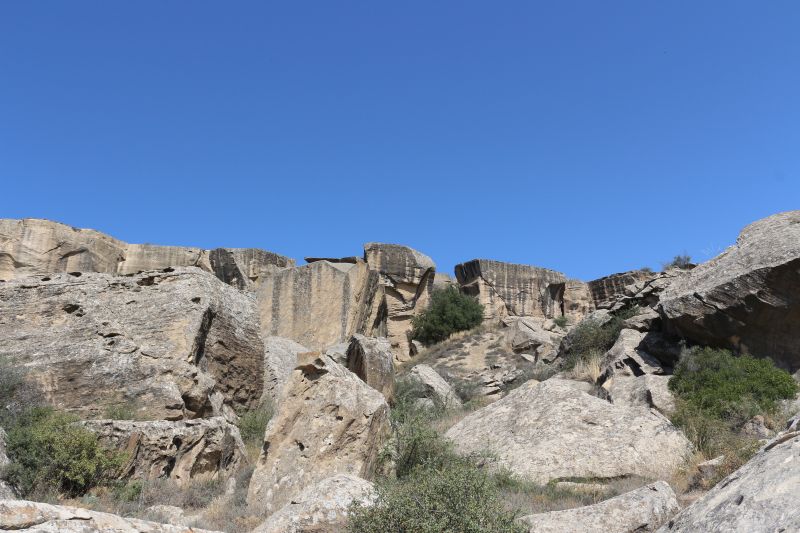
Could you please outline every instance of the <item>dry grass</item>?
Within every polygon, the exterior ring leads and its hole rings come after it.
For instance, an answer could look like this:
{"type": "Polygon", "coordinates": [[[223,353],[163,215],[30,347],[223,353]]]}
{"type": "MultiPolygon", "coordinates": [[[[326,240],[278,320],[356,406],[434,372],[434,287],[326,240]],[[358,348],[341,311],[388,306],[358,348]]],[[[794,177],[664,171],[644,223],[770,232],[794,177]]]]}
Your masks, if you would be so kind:
{"type": "Polygon", "coordinates": [[[599,378],[602,372],[601,370],[602,356],[599,352],[593,352],[584,357],[579,359],[571,370],[567,371],[567,375],[572,379],[580,381],[584,381],[595,384],[599,378]]]}

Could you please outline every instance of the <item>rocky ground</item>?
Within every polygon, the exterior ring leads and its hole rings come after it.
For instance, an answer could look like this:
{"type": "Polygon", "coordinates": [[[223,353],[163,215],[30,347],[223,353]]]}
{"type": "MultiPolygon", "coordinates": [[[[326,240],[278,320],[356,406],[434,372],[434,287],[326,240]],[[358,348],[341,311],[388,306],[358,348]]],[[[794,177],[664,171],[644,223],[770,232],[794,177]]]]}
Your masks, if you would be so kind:
{"type": "Polygon", "coordinates": [[[71,416],[69,424],[88,430],[105,449],[120,452],[112,480],[83,491],[24,491],[9,473],[22,459],[5,445],[16,436],[0,428],[0,531],[185,531],[336,532],[346,530],[353,502],[366,509],[377,504],[387,482],[401,475],[404,457],[398,456],[409,413],[423,417],[432,438],[498,480],[505,508],[516,511],[515,526],[530,532],[591,532],[800,531],[800,437],[797,399],[789,398],[777,411],[741,419],[728,448],[706,442],[669,383],[686,349],[701,345],[772,360],[777,367],[797,376],[800,360],[800,211],[777,214],[745,227],[734,245],[709,262],[659,272],[632,271],[584,283],[543,268],[476,259],[457,266],[454,279],[437,272],[431,258],[404,246],[368,243],[360,257],[308,258],[306,265],[267,251],[248,249],[201,249],[128,244],[100,233],[42,220],[0,220],[0,425],[15,432],[14,414],[39,405],[71,416]],[[433,289],[453,286],[484,304],[483,324],[428,347],[411,338],[412,320],[427,308],[433,289]]]}

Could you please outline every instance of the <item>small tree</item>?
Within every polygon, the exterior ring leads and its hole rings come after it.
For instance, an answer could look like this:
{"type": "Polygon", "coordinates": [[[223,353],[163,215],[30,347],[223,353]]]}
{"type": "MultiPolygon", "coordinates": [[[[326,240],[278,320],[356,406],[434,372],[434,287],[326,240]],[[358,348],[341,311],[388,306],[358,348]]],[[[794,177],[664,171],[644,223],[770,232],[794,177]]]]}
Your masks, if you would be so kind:
{"type": "Polygon", "coordinates": [[[453,333],[470,329],[479,325],[483,318],[483,306],[473,297],[463,294],[456,287],[446,287],[448,288],[434,290],[431,296],[431,302],[427,309],[413,319],[412,337],[426,344],[430,344],[445,340],[453,333]]]}
{"type": "Polygon", "coordinates": [[[672,260],[668,262],[663,264],[663,270],[665,271],[671,268],[687,269],[692,267],[692,259],[690,255],[685,254],[681,254],[675,256],[672,260]]]}

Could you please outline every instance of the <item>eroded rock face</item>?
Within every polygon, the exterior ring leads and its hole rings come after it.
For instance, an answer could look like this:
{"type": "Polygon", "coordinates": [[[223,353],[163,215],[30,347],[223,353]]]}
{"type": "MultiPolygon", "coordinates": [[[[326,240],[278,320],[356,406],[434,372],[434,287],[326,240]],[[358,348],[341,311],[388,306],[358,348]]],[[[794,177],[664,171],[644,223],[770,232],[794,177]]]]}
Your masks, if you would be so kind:
{"type": "Polygon", "coordinates": [[[229,414],[237,407],[248,407],[258,400],[263,390],[263,345],[260,338],[256,305],[253,297],[224,284],[210,274],[192,267],[148,272],[126,277],[95,273],[77,274],[54,274],[40,278],[26,278],[0,284],[0,356],[25,370],[28,387],[36,388],[52,406],[77,412],[83,418],[102,418],[109,407],[122,405],[134,409],[138,418],[175,420],[229,414]]]}
{"type": "Polygon", "coordinates": [[[659,481],[654,483],[593,505],[570,509],[526,516],[519,520],[530,526],[530,533],[581,533],[592,532],[615,533],[636,533],[653,532],[680,509],[675,494],[666,482],[659,481]]]}
{"type": "Polygon", "coordinates": [[[395,384],[394,358],[391,345],[387,339],[367,337],[360,335],[354,335],[348,347],[346,356],[347,368],[354,373],[366,383],[383,394],[387,400],[391,400],[394,394],[395,384]]]}
{"type": "Polygon", "coordinates": [[[800,369],[800,259],[800,211],[792,211],[774,215],[751,224],[742,231],[735,244],[715,258],[672,280],[660,296],[660,308],[667,330],[698,344],[725,347],[763,357],[770,357],[780,366],[792,372],[800,369]]]}
{"type": "Polygon", "coordinates": [[[800,530],[800,432],[792,431],[779,436],[761,450],[742,467],[721,481],[706,494],[678,514],[658,531],[662,533],[692,533],[700,531],[709,533],[736,532],[787,532],[800,530]]]}
{"type": "Polygon", "coordinates": [[[525,316],[548,318],[563,315],[562,302],[567,279],[562,273],[538,267],[481,259],[476,259],[456,266],[455,271],[458,282],[465,293],[476,296],[484,308],[484,319],[489,320],[499,319],[507,316],[525,316]]]}
{"type": "Polygon", "coordinates": [[[276,336],[291,339],[313,350],[323,350],[329,346],[346,341],[355,333],[370,334],[380,328],[380,315],[381,291],[378,273],[370,270],[365,262],[359,260],[355,263],[333,263],[321,260],[303,266],[276,271],[262,277],[255,286],[259,303],[262,333],[263,337],[276,336]]]}
{"type": "Polygon", "coordinates": [[[122,469],[122,478],[132,478],[148,480],[163,478],[173,479],[180,485],[192,480],[203,480],[227,476],[235,472],[245,459],[245,452],[238,428],[221,417],[183,421],[141,421],[105,420],[87,421],[83,425],[98,435],[100,442],[109,447],[124,451],[127,455],[127,463],[122,469]]]}
{"type": "Polygon", "coordinates": [[[514,474],[540,484],[571,478],[606,478],[635,475],[647,478],[666,478],[681,465],[691,450],[691,444],[665,417],[654,411],[618,406],[574,388],[565,380],[553,378],[540,383],[526,383],[502,399],[469,415],[447,431],[446,435],[455,445],[457,451],[463,454],[490,452],[497,458],[497,466],[508,468],[514,474]]]}
{"type": "Polygon", "coordinates": [[[264,399],[269,398],[274,404],[278,403],[283,389],[297,365],[298,359],[298,354],[309,352],[308,348],[292,340],[279,337],[271,336],[264,338],[265,353],[264,360],[264,399]]]}
{"type": "Polygon", "coordinates": [[[212,533],[207,530],[162,524],[83,509],[74,507],[53,505],[37,502],[0,500],[0,532],[9,530],[26,532],[47,533],[72,532],[79,533],[105,532],[126,533],[212,533]]]}
{"type": "Polygon", "coordinates": [[[411,358],[410,333],[412,328],[411,319],[427,307],[435,279],[435,264],[429,257],[411,248],[399,245],[379,243],[367,243],[364,247],[364,257],[370,268],[379,272],[384,295],[386,318],[386,337],[389,339],[398,361],[406,361],[411,358]]]}
{"type": "Polygon", "coordinates": [[[269,269],[293,266],[294,260],[260,249],[225,249],[205,250],[198,248],[153,245],[147,244],[129,244],[91,229],[79,229],[55,222],[38,219],[0,219],[0,279],[7,280],[25,277],[67,272],[92,272],[124,275],[170,267],[195,266],[214,274],[223,281],[239,288],[244,288],[269,269]]]}
{"type": "Polygon", "coordinates": [[[654,278],[656,274],[650,271],[644,270],[634,270],[631,271],[614,274],[588,282],[587,285],[589,289],[594,308],[598,309],[609,308],[615,304],[620,298],[626,294],[626,290],[628,286],[638,283],[644,283],[654,278]]]}
{"type": "Polygon", "coordinates": [[[526,353],[532,355],[536,361],[552,362],[556,357],[560,343],[566,332],[557,327],[552,323],[539,319],[524,317],[507,317],[502,320],[505,327],[506,340],[515,353],[526,353]]]}
{"type": "Polygon", "coordinates": [[[285,389],[280,408],[267,427],[263,449],[249,486],[248,502],[269,515],[295,499],[304,489],[324,479],[340,474],[348,474],[369,480],[374,475],[378,454],[389,432],[388,406],[382,394],[366,384],[354,374],[325,355],[305,353],[285,389]]]}
{"type": "Polygon", "coordinates": [[[289,503],[273,514],[252,533],[337,533],[346,530],[348,509],[355,500],[364,505],[371,505],[377,495],[374,485],[370,482],[352,475],[340,474],[323,480],[305,489],[289,503]]]}
{"type": "Polygon", "coordinates": [[[430,366],[423,364],[417,364],[409,371],[408,378],[416,382],[423,388],[426,398],[433,401],[433,406],[440,406],[446,409],[450,409],[460,407],[462,403],[454,389],[430,366]]]}

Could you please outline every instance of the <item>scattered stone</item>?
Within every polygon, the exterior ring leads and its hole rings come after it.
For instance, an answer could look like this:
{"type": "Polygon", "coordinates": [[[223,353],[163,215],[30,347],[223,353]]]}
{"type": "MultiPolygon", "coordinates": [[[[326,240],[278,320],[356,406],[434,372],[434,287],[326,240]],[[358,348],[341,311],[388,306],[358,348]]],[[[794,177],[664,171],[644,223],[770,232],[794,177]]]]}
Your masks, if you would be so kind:
{"type": "Polygon", "coordinates": [[[534,355],[535,361],[551,362],[557,357],[558,347],[564,335],[553,331],[555,325],[551,321],[539,320],[526,317],[505,317],[502,322],[506,327],[506,340],[514,352],[534,355]],[[546,329],[545,325],[550,325],[550,330],[546,329]]]}
{"type": "Polygon", "coordinates": [[[462,404],[455,390],[430,366],[423,364],[418,364],[409,371],[409,378],[417,382],[425,389],[426,399],[430,399],[432,406],[439,405],[446,409],[459,408],[462,404]]]}
{"type": "Polygon", "coordinates": [[[342,474],[323,480],[305,489],[253,531],[253,533],[338,533],[346,529],[348,509],[355,500],[364,505],[371,505],[376,497],[376,492],[373,484],[365,480],[351,475],[342,474]]]}
{"type": "Polygon", "coordinates": [[[592,532],[615,533],[634,533],[653,532],[679,510],[679,504],[673,491],[665,481],[657,482],[596,504],[577,508],[531,515],[519,519],[531,527],[530,533],[581,533],[592,532]]]}
{"type": "Polygon", "coordinates": [[[656,411],[618,406],[574,388],[561,379],[553,378],[539,383],[527,383],[496,402],[471,413],[445,433],[460,454],[490,453],[496,460],[494,465],[506,468],[519,477],[541,484],[572,478],[610,478],[635,475],[647,478],[667,478],[680,466],[691,452],[691,444],[665,417],[656,411]]]}

